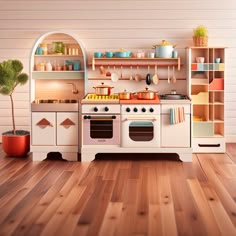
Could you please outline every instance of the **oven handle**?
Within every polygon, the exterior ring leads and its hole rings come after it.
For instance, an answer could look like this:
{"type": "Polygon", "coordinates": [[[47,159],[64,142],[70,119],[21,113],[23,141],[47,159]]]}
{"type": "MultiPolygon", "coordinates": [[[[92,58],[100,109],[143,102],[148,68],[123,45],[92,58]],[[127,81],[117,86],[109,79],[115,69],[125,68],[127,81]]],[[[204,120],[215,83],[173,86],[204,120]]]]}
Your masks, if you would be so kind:
{"type": "Polygon", "coordinates": [[[108,120],[112,120],[116,119],[116,116],[115,115],[111,116],[94,116],[86,115],[85,114],[84,119],[95,120],[105,120],[103,121],[108,120]]]}
{"type": "Polygon", "coordinates": [[[124,121],[133,120],[149,120],[154,121],[158,120],[154,117],[127,117],[129,118],[125,118],[124,121]]]}

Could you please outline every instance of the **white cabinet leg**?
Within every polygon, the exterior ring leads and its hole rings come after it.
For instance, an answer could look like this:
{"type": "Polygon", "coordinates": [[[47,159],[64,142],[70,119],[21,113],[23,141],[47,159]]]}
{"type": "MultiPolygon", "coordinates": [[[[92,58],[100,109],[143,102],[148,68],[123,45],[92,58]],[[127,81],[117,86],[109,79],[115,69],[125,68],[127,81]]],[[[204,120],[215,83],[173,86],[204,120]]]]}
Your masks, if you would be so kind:
{"type": "Polygon", "coordinates": [[[179,157],[181,161],[186,162],[192,162],[192,153],[179,153],[179,157]]]}

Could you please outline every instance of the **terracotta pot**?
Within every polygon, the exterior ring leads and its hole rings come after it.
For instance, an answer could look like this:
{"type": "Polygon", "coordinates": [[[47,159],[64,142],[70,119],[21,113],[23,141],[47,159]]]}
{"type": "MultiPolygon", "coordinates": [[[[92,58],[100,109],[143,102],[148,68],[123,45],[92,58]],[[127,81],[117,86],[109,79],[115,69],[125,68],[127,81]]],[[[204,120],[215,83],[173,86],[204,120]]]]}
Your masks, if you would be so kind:
{"type": "Polygon", "coordinates": [[[156,97],[156,93],[158,93],[150,90],[146,87],[145,90],[137,92],[138,99],[149,100],[155,99],[156,97]]]}
{"type": "Polygon", "coordinates": [[[110,95],[111,91],[112,88],[114,88],[108,85],[103,84],[105,83],[100,83],[102,84],[92,88],[96,89],[95,90],[95,94],[98,95],[110,95]]]}
{"type": "MultiPolygon", "coordinates": [[[[2,146],[4,151],[8,156],[19,157],[26,156],[27,154],[30,150],[30,136],[29,132],[25,131],[23,132],[26,134],[20,135],[16,135],[8,134],[11,132],[6,132],[2,134],[2,146]]],[[[19,131],[16,132],[19,133],[19,131]]]]}

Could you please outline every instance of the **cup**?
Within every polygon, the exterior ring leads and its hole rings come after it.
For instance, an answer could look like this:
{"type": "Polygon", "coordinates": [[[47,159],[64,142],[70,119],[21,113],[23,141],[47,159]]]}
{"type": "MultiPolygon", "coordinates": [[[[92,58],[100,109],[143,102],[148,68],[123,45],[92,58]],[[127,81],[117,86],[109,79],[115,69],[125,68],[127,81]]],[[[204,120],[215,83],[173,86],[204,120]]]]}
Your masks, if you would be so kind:
{"type": "Polygon", "coordinates": [[[173,52],[172,50],[172,58],[177,58],[178,56],[178,52],[174,50],[173,52]]]}
{"type": "Polygon", "coordinates": [[[97,58],[98,58],[102,57],[102,53],[100,52],[94,52],[94,57],[97,58]]]}
{"type": "Polygon", "coordinates": [[[75,71],[79,71],[81,68],[81,64],[79,60],[77,60],[73,62],[73,70],[75,71]]]}
{"type": "Polygon", "coordinates": [[[220,63],[221,59],[222,58],[215,58],[215,63],[220,63]]]}
{"type": "Polygon", "coordinates": [[[154,58],[155,57],[155,53],[153,52],[149,52],[148,54],[148,58],[154,58]]]}
{"type": "Polygon", "coordinates": [[[107,51],[105,54],[107,58],[112,58],[113,56],[113,52],[111,51],[107,51]]]}

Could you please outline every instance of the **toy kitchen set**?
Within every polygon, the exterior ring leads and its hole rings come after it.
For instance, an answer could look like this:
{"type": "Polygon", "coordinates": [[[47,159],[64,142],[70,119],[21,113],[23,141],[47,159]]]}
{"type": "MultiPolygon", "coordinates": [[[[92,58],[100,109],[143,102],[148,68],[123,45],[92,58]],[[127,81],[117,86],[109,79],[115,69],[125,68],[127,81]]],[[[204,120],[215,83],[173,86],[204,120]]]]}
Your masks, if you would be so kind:
{"type": "Polygon", "coordinates": [[[132,52],[122,49],[115,52],[109,51],[103,53],[95,52],[87,62],[85,51],[76,35],[66,32],[53,32],[42,36],[35,44],[32,52],[30,93],[31,105],[31,150],[34,160],[44,160],[51,153],[59,153],[63,159],[76,162],[81,152],[81,161],[91,161],[95,159],[95,155],[101,153],[177,153],[181,161],[192,161],[192,152],[224,152],[225,148],[224,137],[224,47],[218,48],[200,48],[190,47],[186,49],[186,65],[182,64],[174,45],[164,41],[154,45],[154,50],[147,52],[132,52]],[[213,61],[217,57],[221,59],[221,63],[213,61]]]}

